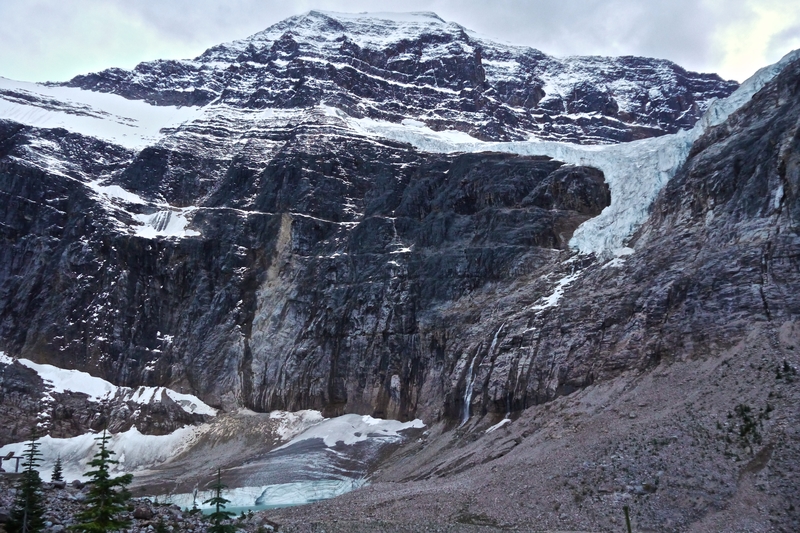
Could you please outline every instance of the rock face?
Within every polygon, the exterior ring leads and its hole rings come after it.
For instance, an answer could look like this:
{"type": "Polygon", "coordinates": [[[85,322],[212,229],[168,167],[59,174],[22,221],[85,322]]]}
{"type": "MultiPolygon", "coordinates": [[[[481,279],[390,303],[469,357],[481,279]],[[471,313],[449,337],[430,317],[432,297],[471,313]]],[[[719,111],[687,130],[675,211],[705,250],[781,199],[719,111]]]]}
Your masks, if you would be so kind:
{"type": "MultiPolygon", "coordinates": [[[[432,154],[358,130],[358,124],[391,124],[489,140],[546,139],[592,144],[659,136],[692,126],[714,98],[728,96],[737,86],[713,75],[692,74],[669,62],[639,58],[551,58],[535,50],[495,44],[428,13],[390,19],[312,12],[287,20],[245,40],[214,47],[192,61],[145,62],[132,71],[111,70],[76,78],[61,88],[1,83],[0,157],[0,348],[10,355],[87,371],[123,386],[157,385],[195,394],[211,404],[257,410],[319,408],[330,414],[356,412],[388,417],[462,420],[476,413],[517,411],[666,355],[655,340],[640,347],[642,308],[672,312],[677,296],[695,302],[670,281],[621,277],[617,268],[601,269],[590,256],[570,259],[569,239],[579,224],[599,214],[614,198],[600,170],[547,158],[492,153],[432,154]],[[133,135],[161,113],[188,113],[186,118],[136,141],[133,135]],[[38,114],[61,118],[64,128],[44,128],[38,114]],[[639,280],[640,289],[604,295],[639,280]]],[[[650,256],[637,254],[625,268],[650,256]]],[[[686,316],[665,314],[682,325],[686,316]]]]}
{"type": "Polygon", "coordinates": [[[689,160],[662,191],[647,222],[630,241],[637,253],[605,264],[591,263],[567,289],[559,306],[543,310],[519,309],[519,298],[509,296],[500,307],[510,311],[497,315],[492,324],[481,324],[499,332],[490,364],[480,363],[473,409],[481,402],[483,412],[513,411],[618,374],[621,369],[645,369],[664,362],[718,353],[737,344],[763,322],[774,335],[769,344],[788,334],[800,308],[795,289],[800,282],[794,261],[800,242],[797,230],[799,162],[798,137],[800,62],[795,61],[734,115],[695,142],[689,160]]]}
{"type": "MultiPolygon", "coordinates": [[[[104,220],[103,208],[82,190],[73,192],[82,207],[38,210],[27,221],[16,211],[19,240],[4,250],[8,293],[17,296],[4,304],[4,329],[10,352],[69,368],[96,369],[123,386],[171,384],[179,392],[199,391],[214,403],[240,401],[255,410],[317,408],[336,411],[353,410],[404,417],[415,416],[420,393],[436,360],[427,341],[443,333],[435,308],[459,299],[488,283],[512,279],[521,273],[545,270],[563,252],[574,228],[609,204],[610,196],[601,172],[541,158],[497,154],[425,155],[403,148],[332,136],[316,145],[317,154],[288,150],[272,159],[264,171],[248,180],[235,176],[241,197],[253,198],[246,210],[233,206],[203,208],[193,218],[202,238],[155,240],[115,233],[104,220]],[[421,344],[420,325],[432,328],[421,344]]],[[[13,167],[3,173],[9,188],[39,188],[35,206],[60,205],[72,180],[42,173],[24,173],[13,167]]],[[[13,138],[24,147],[26,131],[21,130],[13,138]]]]}

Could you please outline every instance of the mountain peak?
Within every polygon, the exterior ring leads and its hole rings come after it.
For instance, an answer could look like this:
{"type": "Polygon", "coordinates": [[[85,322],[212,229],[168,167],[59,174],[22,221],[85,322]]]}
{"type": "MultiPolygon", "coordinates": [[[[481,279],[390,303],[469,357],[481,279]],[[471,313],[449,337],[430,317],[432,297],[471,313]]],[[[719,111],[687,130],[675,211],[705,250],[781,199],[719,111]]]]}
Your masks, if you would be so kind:
{"type": "Polygon", "coordinates": [[[465,29],[458,24],[445,21],[434,12],[375,12],[347,13],[317,10],[311,10],[305,13],[287,18],[249,37],[212,47],[196,59],[203,61],[233,61],[240,53],[249,48],[263,49],[288,34],[304,42],[322,45],[339,42],[343,36],[364,48],[380,50],[392,43],[405,39],[414,39],[424,34],[447,35],[445,34],[461,35],[465,29]]]}
{"type": "Polygon", "coordinates": [[[310,10],[301,17],[309,17],[322,16],[339,20],[373,20],[388,21],[396,23],[429,23],[448,24],[444,20],[435,13],[430,11],[400,12],[370,12],[350,13],[320,10],[310,10]]]}

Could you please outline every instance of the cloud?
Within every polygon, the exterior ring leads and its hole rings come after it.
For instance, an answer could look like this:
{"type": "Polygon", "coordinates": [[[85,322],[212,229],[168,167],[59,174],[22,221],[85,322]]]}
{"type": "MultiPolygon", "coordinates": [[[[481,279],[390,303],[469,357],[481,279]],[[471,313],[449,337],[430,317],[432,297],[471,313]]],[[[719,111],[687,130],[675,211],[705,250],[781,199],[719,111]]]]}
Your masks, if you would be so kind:
{"type": "Polygon", "coordinates": [[[720,72],[723,76],[740,80],[800,44],[800,0],[496,0],[492,2],[457,0],[297,0],[292,2],[263,0],[1,0],[0,5],[0,75],[27,80],[66,79],[77,74],[114,66],[130,68],[143,59],[194,57],[210,46],[251,35],[286,17],[312,9],[340,11],[435,11],[442,17],[497,40],[532,46],[552,55],[642,55],[670,59],[692,70],[720,72]]]}
{"type": "Polygon", "coordinates": [[[800,46],[800,37],[797,30],[800,25],[800,2],[796,0],[743,0],[738,2],[737,17],[730,20],[728,24],[717,29],[714,35],[716,49],[720,56],[718,60],[719,70],[736,79],[742,80],[752,74],[759,68],[775,62],[791,50],[800,46]]]}
{"type": "Polygon", "coordinates": [[[183,42],[158,33],[144,18],[119,8],[115,3],[98,0],[74,0],[68,3],[51,0],[36,0],[22,3],[14,0],[4,1],[0,4],[0,39],[0,75],[18,79],[36,81],[67,79],[77,74],[115,66],[131,67],[144,58],[155,58],[162,54],[173,54],[185,47],[183,42]]]}

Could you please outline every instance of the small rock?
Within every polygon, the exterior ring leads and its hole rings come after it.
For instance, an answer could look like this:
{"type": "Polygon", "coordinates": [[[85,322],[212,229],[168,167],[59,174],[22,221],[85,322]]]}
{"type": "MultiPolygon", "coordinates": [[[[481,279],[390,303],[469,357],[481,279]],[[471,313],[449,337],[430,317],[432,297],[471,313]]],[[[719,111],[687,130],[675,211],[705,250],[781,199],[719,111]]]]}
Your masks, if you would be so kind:
{"type": "Polygon", "coordinates": [[[73,487],[80,490],[80,489],[84,488],[85,484],[79,480],[75,479],[77,480],[73,480],[71,484],[72,486],[73,487]]]}
{"type": "Polygon", "coordinates": [[[143,506],[139,506],[134,509],[133,513],[133,517],[137,519],[143,520],[147,520],[151,519],[154,515],[153,511],[149,507],[143,506]]]}

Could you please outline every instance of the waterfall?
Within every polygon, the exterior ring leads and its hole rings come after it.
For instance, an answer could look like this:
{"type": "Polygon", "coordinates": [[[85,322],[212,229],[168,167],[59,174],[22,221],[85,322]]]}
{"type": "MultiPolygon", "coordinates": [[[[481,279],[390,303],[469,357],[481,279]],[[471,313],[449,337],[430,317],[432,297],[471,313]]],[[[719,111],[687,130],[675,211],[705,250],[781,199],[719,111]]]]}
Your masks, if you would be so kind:
{"type": "Polygon", "coordinates": [[[474,364],[478,354],[476,353],[471,362],[468,370],[462,415],[462,420],[459,427],[464,425],[468,421],[470,414],[470,407],[474,386],[474,364]]]}
{"type": "MultiPolygon", "coordinates": [[[[466,387],[464,395],[464,402],[460,427],[464,425],[469,420],[471,403],[474,388],[474,384],[476,377],[474,371],[474,365],[478,355],[477,352],[472,359],[467,374],[466,387]]],[[[504,322],[495,334],[487,355],[491,356],[494,352],[498,339],[500,333],[506,324],[504,322]]]]}

